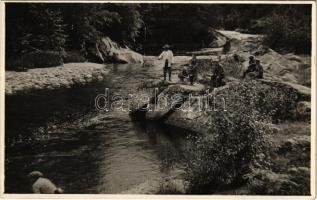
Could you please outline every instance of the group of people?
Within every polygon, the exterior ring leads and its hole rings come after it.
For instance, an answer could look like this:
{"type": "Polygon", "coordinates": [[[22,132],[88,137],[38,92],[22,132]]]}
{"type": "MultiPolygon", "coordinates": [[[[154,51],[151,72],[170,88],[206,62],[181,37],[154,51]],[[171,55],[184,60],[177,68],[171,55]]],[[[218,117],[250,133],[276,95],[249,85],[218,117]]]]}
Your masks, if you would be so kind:
{"type": "MultiPolygon", "coordinates": [[[[197,82],[197,78],[198,64],[197,59],[194,54],[191,59],[184,69],[178,74],[178,78],[183,82],[187,79],[192,86],[196,80],[197,82]]],[[[210,84],[212,88],[219,87],[225,84],[224,80],[225,76],[224,70],[222,66],[219,61],[212,61],[211,72],[211,77],[210,84]]],[[[254,58],[254,56],[249,56],[249,63],[248,68],[243,74],[243,80],[247,77],[254,79],[259,79],[263,78],[263,68],[259,60],[254,58]]],[[[163,45],[163,51],[158,58],[164,61],[163,71],[164,77],[165,82],[168,74],[169,81],[171,81],[172,68],[173,57],[173,53],[170,49],[169,45],[163,45]]],[[[226,45],[224,45],[224,49],[225,53],[228,53],[228,49],[230,49],[230,42],[226,42],[226,45]]]]}

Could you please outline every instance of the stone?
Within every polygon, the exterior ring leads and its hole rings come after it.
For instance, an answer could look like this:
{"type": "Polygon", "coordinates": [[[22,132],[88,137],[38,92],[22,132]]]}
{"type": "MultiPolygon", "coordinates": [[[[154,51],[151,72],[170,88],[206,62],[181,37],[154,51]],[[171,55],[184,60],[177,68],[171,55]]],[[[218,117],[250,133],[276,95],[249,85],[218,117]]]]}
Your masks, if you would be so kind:
{"type": "Polygon", "coordinates": [[[309,119],[310,118],[311,110],[311,103],[306,101],[301,101],[297,103],[297,109],[296,107],[297,115],[300,119],[301,118],[309,119]]]}
{"type": "Polygon", "coordinates": [[[104,37],[96,44],[96,48],[93,52],[94,55],[104,62],[108,62],[127,63],[143,63],[143,56],[140,54],[131,50],[130,48],[126,47],[123,48],[113,41],[108,37],[104,37]]]}

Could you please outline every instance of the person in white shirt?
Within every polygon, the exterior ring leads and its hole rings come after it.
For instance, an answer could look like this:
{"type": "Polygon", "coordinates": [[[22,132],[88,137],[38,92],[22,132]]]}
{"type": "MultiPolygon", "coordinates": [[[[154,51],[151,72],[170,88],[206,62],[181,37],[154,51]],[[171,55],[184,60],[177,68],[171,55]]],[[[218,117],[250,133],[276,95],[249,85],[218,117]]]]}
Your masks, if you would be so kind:
{"type": "Polygon", "coordinates": [[[173,60],[173,52],[170,50],[169,45],[164,45],[163,48],[164,49],[162,53],[160,54],[158,58],[163,60],[164,64],[163,70],[164,74],[164,81],[166,80],[166,76],[167,72],[169,76],[169,81],[171,81],[171,67],[173,60]]]}

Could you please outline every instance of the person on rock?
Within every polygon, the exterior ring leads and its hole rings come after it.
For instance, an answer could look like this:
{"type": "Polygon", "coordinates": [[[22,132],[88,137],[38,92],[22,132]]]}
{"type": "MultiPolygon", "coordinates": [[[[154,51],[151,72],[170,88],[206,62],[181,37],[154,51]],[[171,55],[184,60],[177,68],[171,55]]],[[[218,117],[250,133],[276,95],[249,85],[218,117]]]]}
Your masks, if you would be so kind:
{"type": "Polygon", "coordinates": [[[252,73],[256,71],[256,62],[253,56],[250,56],[249,59],[249,64],[248,68],[243,74],[243,79],[247,76],[245,75],[252,73]]]}
{"type": "Polygon", "coordinates": [[[250,56],[249,59],[249,65],[256,64],[256,62],[254,56],[250,56]]]}
{"type": "Polygon", "coordinates": [[[231,44],[229,39],[228,38],[223,46],[223,53],[226,54],[230,51],[231,47],[231,44]]]}
{"type": "Polygon", "coordinates": [[[256,60],[256,75],[255,73],[256,76],[255,77],[259,79],[262,79],[263,77],[263,67],[260,62],[260,60],[256,60]]]}
{"type": "Polygon", "coordinates": [[[224,70],[220,63],[218,61],[214,61],[212,62],[212,66],[211,83],[211,88],[214,88],[219,87],[225,85],[225,82],[223,80],[225,77],[224,70]]]}
{"type": "Polygon", "coordinates": [[[158,58],[162,60],[163,60],[164,64],[163,69],[164,77],[164,81],[166,81],[166,75],[168,72],[169,80],[170,82],[171,80],[171,67],[173,60],[173,53],[170,49],[169,45],[165,44],[163,47],[163,51],[159,56],[158,58]]]}
{"type": "Polygon", "coordinates": [[[194,82],[197,78],[197,59],[195,55],[193,55],[191,60],[190,61],[188,70],[189,80],[191,85],[193,85],[194,82]]]}
{"type": "Polygon", "coordinates": [[[42,173],[39,171],[33,171],[27,175],[32,185],[32,189],[33,193],[42,194],[59,194],[63,193],[63,191],[62,189],[57,187],[52,181],[47,178],[44,178],[42,173]]]}
{"type": "Polygon", "coordinates": [[[188,74],[186,69],[184,68],[178,75],[178,76],[181,82],[182,80],[182,82],[186,79],[184,78],[189,78],[188,74]]]}

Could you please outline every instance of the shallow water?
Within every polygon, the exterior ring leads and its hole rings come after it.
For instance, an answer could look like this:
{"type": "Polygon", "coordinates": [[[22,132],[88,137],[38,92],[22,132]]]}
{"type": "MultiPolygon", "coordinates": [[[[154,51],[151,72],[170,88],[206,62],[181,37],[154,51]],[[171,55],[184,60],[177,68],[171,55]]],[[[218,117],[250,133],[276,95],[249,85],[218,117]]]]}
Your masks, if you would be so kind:
{"type": "Polygon", "coordinates": [[[94,106],[94,100],[97,94],[103,93],[106,87],[114,94],[126,95],[130,93],[135,93],[142,83],[151,75],[151,67],[144,68],[138,65],[114,65],[104,67],[111,67],[109,78],[100,84],[79,87],[66,90],[39,93],[17,97],[6,98],[6,128],[5,189],[6,193],[25,193],[30,192],[30,184],[26,177],[29,172],[35,170],[40,170],[55,183],[64,189],[66,193],[118,193],[132,188],[148,180],[152,180],[168,175],[173,167],[177,168],[180,155],[179,144],[183,139],[170,133],[167,129],[158,124],[145,124],[133,121],[129,116],[128,112],[119,111],[107,112],[97,112],[94,106]],[[43,135],[49,135],[41,138],[38,132],[34,138],[34,131],[48,124],[57,128],[48,134],[44,131],[43,135]],[[94,118],[102,119],[92,126],[87,126],[76,125],[75,121],[85,121],[94,118]],[[69,122],[70,126],[65,126],[65,122],[69,122]]]}

